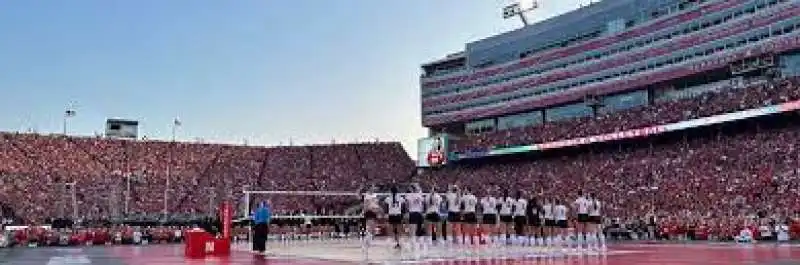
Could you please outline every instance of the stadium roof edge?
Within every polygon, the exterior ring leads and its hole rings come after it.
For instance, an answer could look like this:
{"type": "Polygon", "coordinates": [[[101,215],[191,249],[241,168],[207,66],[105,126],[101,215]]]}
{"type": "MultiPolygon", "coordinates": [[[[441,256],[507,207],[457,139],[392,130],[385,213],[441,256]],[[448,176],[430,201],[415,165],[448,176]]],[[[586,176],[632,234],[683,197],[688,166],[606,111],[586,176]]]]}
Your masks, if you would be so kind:
{"type": "Polygon", "coordinates": [[[426,62],[421,65],[423,67],[429,66],[435,64],[454,59],[458,58],[462,58],[466,57],[466,54],[464,50],[446,55],[444,58],[434,59],[436,60],[426,62]]]}
{"type": "Polygon", "coordinates": [[[492,48],[487,46],[481,47],[474,46],[482,46],[483,43],[508,38],[503,42],[509,42],[524,37],[545,32],[553,29],[553,26],[573,23],[594,12],[606,10],[611,7],[630,4],[641,0],[603,0],[579,7],[579,8],[570,10],[562,14],[559,14],[513,30],[500,33],[467,43],[467,50],[476,49],[485,49],[492,48]]]}

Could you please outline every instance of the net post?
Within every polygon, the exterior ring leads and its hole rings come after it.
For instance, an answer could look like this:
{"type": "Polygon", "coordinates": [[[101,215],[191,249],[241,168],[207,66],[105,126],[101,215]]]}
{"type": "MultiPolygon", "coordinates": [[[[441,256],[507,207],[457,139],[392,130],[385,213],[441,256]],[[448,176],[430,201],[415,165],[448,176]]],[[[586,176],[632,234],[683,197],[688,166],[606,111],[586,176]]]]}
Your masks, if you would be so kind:
{"type": "Polygon", "coordinates": [[[244,218],[249,218],[250,216],[250,192],[245,190],[244,193],[244,207],[245,205],[244,212],[244,218]]]}
{"type": "MultiPolygon", "coordinates": [[[[243,190],[244,196],[244,220],[250,220],[250,191],[246,190],[243,190]]],[[[251,242],[249,249],[253,249],[252,245],[254,232],[253,231],[253,226],[251,222],[247,222],[247,231],[248,235],[247,242],[251,242]]]]}

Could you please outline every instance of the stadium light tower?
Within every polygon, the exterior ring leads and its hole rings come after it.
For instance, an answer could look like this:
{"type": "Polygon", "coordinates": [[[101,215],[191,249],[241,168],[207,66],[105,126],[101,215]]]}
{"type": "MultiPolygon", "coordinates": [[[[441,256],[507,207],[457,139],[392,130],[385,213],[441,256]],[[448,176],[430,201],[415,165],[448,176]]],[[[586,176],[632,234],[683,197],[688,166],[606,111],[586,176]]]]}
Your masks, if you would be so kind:
{"type": "Polygon", "coordinates": [[[503,18],[508,19],[516,16],[519,17],[522,22],[525,26],[529,25],[525,13],[537,8],[538,8],[538,2],[535,0],[515,0],[510,4],[503,8],[503,18]]]}
{"type": "Polygon", "coordinates": [[[180,119],[176,117],[172,122],[171,131],[172,135],[171,141],[172,145],[170,148],[168,155],[168,157],[166,183],[163,196],[163,212],[165,220],[169,212],[168,210],[169,202],[168,203],[169,198],[168,193],[172,190],[171,183],[171,174],[173,158],[173,153],[175,149],[176,133],[177,129],[183,124],[180,119]]]}
{"type": "Polygon", "coordinates": [[[182,122],[178,117],[174,118],[171,129],[172,129],[172,135],[171,141],[174,142],[176,141],[176,135],[177,129],[182,126],[182,122]]]}
{"type": "Polygon", "coordinates": [[[65,110],[64,114],[62,127],[63,131],[63,135],[65,135],[66,136],[68,131],[67,126],[68,120],[76,115],[76,111],[71,107],[69,107],[65,110]]]}

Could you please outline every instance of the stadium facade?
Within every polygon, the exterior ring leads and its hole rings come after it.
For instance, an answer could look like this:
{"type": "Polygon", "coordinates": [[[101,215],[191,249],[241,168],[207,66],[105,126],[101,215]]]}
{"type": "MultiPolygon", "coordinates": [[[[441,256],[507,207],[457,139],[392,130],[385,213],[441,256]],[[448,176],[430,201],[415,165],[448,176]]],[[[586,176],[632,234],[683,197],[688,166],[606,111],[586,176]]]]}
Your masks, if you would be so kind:
{"type": "Polygon", "coordinates": [[[602,115],[705,92],[722,83],[728,84],[749,76],[788,77],[800,75],[800,42],[800,0],[604,0],[553,18],[515,30],[465,44],[464,50],[422,65],[421,88],[422,124],[432,132],[468,138],[472,135],[498,132],[536,126],[546,123],[602,115]]]}

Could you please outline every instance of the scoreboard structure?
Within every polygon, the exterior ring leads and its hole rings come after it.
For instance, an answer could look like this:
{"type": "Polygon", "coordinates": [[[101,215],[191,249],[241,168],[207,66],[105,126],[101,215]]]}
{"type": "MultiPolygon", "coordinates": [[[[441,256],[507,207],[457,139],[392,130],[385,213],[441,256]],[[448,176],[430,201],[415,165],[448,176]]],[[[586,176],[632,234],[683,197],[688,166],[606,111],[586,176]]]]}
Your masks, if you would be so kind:
{"type": "Polygon", "coordinates": [[[111,119],[107,119],[105,129],[105,136],[112,138],[117,138],[138,139],[138,128],[139,122],[134,120],[118,119],[113,118],[111,119]]]}

